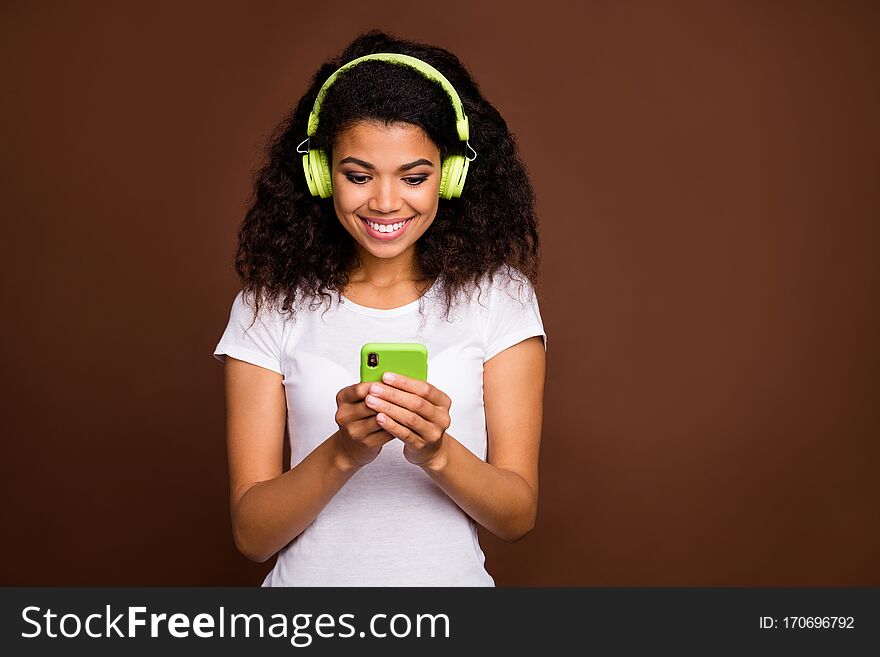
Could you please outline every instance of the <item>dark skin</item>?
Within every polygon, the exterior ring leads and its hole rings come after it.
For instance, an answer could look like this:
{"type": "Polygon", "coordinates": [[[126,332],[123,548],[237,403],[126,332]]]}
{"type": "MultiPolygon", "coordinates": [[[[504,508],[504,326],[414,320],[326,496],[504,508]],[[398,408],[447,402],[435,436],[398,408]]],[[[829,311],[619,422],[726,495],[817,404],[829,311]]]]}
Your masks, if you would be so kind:
{"type": "MultiPolygon", "coordinates": [[[[453,399],[430,383],[396,375],[393,381],[351,384],[337,392],[336,431],[293,468],[284,472],[282,460],[287,410],[282,374],[227,356],[226,383],[230,501],[235,541],[242,554],[255,561],[265,561],[301,533],[360,468],[369,466],[388,442],[401,439],[407,461],[426,472],[464,512],[499,538],[515,542],[533,528],[537,511],[538,487],[538,458],[542,424],[545,353],[541,337],[536,335],[507,348],[483,364],[483,394],[488,437],[487,461],[483,461],[448,433],[453,399]]],[[[414,266],[414,245],[437,214],[440,169],[439,150],[419,127],[406,124],[379,125],[361,122],[343,132],[335,145],[332,166],[334,205],[340,222],[357,241],[363,266],[351,274],[352,283],[343,293],[355,303],[376,308],[396,308],[420,297],[416,282],[423,278],[414,266]],[[386,240],[371,233],[361,217],[395,224],[410,221],[402,232],[386,240]]]]}
{"type": "Polygon", "coordinates": [[[362,467],[376,458],[384,444],[396,438],[404,442],[404,456],[412,464],[422,466],[430,464],[439,452],[451,422],[449,414],[451,399],[430,383],[387,372],[382,378],[385,385],[370,383],[359,383],[342,389],[337,396],[338,411],[335,418],[341,432],[340,445],[357,465],[362,467]]]}

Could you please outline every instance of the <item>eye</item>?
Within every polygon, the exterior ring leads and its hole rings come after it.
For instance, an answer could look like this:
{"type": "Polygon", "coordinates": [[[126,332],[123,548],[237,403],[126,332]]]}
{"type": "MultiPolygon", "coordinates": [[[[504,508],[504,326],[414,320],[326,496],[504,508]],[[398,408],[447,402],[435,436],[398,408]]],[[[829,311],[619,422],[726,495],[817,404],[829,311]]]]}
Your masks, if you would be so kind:
{"type": "Polygon", "coordinates": [[[411,177],[402,179],[409,185],[412,186],[417,186],[421,184],[426,180],[428,176],[421,176],[419,177],[411,177]]]}
{"type": "Polygon", "coordinates": [[[347,174],[346,176],[348,180],[355,184],[360,185],[366,184],[369,180],[369,176],[358,175],[352,174],[347,174]]]}

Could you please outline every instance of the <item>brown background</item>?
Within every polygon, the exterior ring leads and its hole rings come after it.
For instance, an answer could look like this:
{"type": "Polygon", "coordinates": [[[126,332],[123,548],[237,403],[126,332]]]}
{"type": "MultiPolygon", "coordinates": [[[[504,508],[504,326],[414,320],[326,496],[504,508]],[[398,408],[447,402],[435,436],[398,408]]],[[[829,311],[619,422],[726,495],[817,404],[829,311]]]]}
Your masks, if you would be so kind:
{"type": "Polygon", "coordinates": [[[538,194],[544,257],[540,300],[549,340],[539,522],[533,534],[512,545],[481,532],[489,569],[502,585],[880,585],[878,491],[878,152],[878,5],[850,2],[540,3],[541,11],[513,12],[508,3],[332,2],[34,3],[5,1],[0,12],[4,253],[2,546],[0,585],[256,585],[271,565],[250,563],[234,549],[228,517],[222,367],[212,356],[238,285],[231,265],[237,228],[268,133],[303,92],[314,69],[362,30],[375,27],[447,47],[459,55],[515,131],[538,194]]]}

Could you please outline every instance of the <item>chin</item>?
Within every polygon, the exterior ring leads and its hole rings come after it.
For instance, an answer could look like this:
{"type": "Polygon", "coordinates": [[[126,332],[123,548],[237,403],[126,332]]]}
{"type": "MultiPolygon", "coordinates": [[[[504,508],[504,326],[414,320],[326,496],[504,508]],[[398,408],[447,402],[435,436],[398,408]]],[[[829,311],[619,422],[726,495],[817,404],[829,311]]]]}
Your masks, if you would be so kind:
{"type": "Polygon", "coordinates": [[[361,247],[373,255],[380,258],[392,258],[398,255],[404,251],[410,246],[409,242],[405,243],[400,243],[381,245],[368,244],[360,243],[361,247]]]}

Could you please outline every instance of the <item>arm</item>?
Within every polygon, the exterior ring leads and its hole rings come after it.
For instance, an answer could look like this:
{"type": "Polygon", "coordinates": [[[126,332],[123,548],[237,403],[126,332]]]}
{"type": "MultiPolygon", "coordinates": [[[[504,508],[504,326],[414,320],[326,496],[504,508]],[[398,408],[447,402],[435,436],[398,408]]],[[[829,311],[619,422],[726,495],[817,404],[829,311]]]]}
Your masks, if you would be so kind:
{"type": "Polygon", "coordinates": [[[543,408],[543,396],[546,362],[542,338],[536,335],[501,352],[486,362],[484,368],[484,400],[488,437],[488,453],[486,463],[446,433],[436,455],[423,466],[425,471],[470,517],[497,536],[510,542],[518,540],[534,528],[537,512],[538,488],[538,464],[543,408]]]}
{"type": "Polygon", "coordinates": [[[425,382],[398,375],[384,385],[373,385],[365,403],[378,413],[377,420],[385,430],[405,443],[404,456],[412,463],[419,465],[449,496],[470,517],[500,538],[512,542],[521,538],[533,528],[537,512],[538,480],[538,459],[542,420],[545,353],[541,337],[534,336],[506,349],[487,361],[484,366],[483,387],[488,437],[488,453],[486,463],[447,433],[451,401],[445,393],[425,382]]]}
{"type": "Polygon", "coordinates": [[[359,468],[341,452],[335,432],[294,468],[282,474],[283,441],[287,410],[281,375],[267,369],[227,356],[225,371],[227,417],[227,445],[230,474],[230,506],[235,544],[244,556],[254,561],[264,562],[303,531],[359,468]]]}

